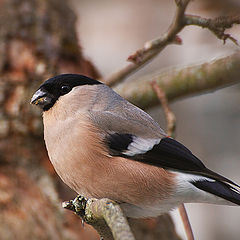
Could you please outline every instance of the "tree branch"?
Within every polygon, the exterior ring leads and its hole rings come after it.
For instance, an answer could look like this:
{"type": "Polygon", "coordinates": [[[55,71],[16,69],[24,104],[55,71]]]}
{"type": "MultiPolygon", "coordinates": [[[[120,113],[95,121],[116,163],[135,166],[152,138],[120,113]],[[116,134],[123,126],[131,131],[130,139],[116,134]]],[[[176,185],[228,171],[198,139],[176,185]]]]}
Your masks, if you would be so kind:
{"type": "Polygon", "coordinates": [[[171,111],[169,107],[167,98],[165,92],[160,88],[156,82],[157,81],[155,81],[150,82],[150,83],[153,89],[157,95],[158,98],[162,106],[165,116],[167,124],[167,133],[170,137],[174,138],[175,134],[176,123],[176,119],[175,114],[171,111]]]}
{"type": "Polygon", "coordinates": [[[181,204],[178,208],[179,213],[181,217],[184,227],[187,237],[188,240],[194,240],[194,236],[191,225],[189,219],[186,209],[184,204],[181,204]]]}
{"type": "Polygon", "coordinates": [[[106,85],[112,86],[121,81],[127,77],[131,74],[138,70],[145,64],[149,62],[156,56],[168,45],[173,43],[176,44],[181,44],[182,42],[181,38],[177,35],[185,26],[194,25],[209,29],[212,32],[220,39],[224,41],[224,44],[227,39],[229,39],[238,45],[237,40],[230,35],[225,33],[225,30],[232,27],[234,23],[235,24],[240,24],[240,15],[232,16],[224,16],[213,19],[208,19],[193,15],[188,15],[184,14],[188,4],[190,0],[175,0],[177,7],[174,19],[167,32],[159,38],[146,42],[143,48],[138,50],[133,54],[128,57],[128,61],[132,62],[109,77],[101,80],[108,84],[106,85]]]}
{"type": "Polygon", "coordinates": [[[93,226],[104,239],[105,240],[135,240],[135,239],[131,231],[127,221],[119,205],[113,201],[105,198],[100,200],[91,198],[92,199],[86,199],[80,196],[78,196],[73,200],[68,201],[63,203],[63,207],[70,210],[74,211],[78,215],[87,223],[93,226]]]}
{"type": "Polygon", "coordinates": [[[205,63],[199,65],[191,66],[180,69],[172,69],[171,71],[165,72],[153,77],[146,77],[129,82],[119,84],[113,89],[123,97],[134,104],[144,109],[151,107],[159,103],[157,97],[149,83],[155,79],[157,83],[164,91],[169,101],[189,96],[197,95],[219,89],[240,82],[240,51],[237,52],[227,57],[220,58],[211,62],[205,63]]]}

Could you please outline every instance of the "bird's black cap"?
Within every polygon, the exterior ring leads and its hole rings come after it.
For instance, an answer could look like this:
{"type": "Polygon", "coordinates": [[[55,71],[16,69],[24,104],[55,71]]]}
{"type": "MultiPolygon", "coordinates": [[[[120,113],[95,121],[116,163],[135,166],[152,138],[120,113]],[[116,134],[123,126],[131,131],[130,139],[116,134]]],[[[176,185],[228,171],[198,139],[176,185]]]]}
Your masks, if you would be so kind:
{"type": "Polygon", "coordinates": [[[102,84],[102,83],[96,80],[83,75],[75,74],[62,74],[51,78],[45,81],[40,87],[53,86],[61,86],[65,84],[73,88],[73,87],[83,85],[89,85],[102,84]]]}
{"type": "Polygon", "coordinates": [[[61,96],[66,94],[71,91],[73,87],[84,85],[91,85],[102,84],[102,83],[98,81],[82,75],[76,74],[62,74],[51,78],[47,80],[42,84],[41,84],[39,88],[33,96],[31,102],[32,104],[36,104],[37,105],[45,111],[49,110],[55,103],[58,99],[61,96]]]}

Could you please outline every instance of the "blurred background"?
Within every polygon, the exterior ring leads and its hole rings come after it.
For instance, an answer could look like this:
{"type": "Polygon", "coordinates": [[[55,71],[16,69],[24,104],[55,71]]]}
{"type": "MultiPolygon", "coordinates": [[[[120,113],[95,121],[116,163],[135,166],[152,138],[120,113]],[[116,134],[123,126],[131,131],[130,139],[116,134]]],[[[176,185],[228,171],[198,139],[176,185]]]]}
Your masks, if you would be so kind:
{"type": "MultiPolygon", "coordinates": [[[[175,5],[174,0],[129,0],[117,1],[105,0],[99,1],[71,0],[78,17],[77,28],[84,54],[94,63],[103,76],[108,76],[126,64],[127,57],[143,46],[145,42],[157,37],[167,29],[174,15],[175,5]]],[[[180,100],[170,105],[177,118],[177,139],[187,146],[210,168],[240,183],[240,84],[214,92],[182,100],[180,100]]],[[[183,41],[181,46],[170,45],[152,62],[130,78],[136,78],[140,76],[160,72],[174,66],[184,66],[207,61],[230,54],[239,48],[228,40],[225,45],[206,29],[192,26],[186,28],[179,34],[183,41]]],[[[204,204],[186,204],[196,239],[213,240],[221,240],[228,239],[235,240],[239,239],[240,233],[239,223],[240,215],[240,209],[236,207],[217,206],[204,204]]],[[[232,15],[240,12],[240,4],[238,0],[225,1],[211,0],[197,0],[190,3],[187,12],[205,17],[216,17],[222,15],[232,15]]],[[[161,110],[157,107],[150,110],[151,115],[159,121],[161,125],[165,126],[164,116],[161,110]]],[[[177,228],[181,235],[185,238],[177,211],[173,213],[177,228]]],[[[240,27],[236,26],[229,32],[240,41],[240,27]]]]}

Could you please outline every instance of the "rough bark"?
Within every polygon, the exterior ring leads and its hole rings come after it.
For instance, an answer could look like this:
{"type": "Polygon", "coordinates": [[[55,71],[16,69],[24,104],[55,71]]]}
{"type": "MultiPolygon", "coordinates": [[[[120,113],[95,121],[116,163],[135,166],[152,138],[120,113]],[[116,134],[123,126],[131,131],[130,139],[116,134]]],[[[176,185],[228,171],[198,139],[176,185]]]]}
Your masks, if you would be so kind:
{"type": "MultiPolygon", "coordinates": [[[[75,15],[69,7],[67,1],[61,0],[1,0],[0,5],[0,114],[0,233],[1,239],[71,239],[97,239],[97,235],[87,227],[84,230],[81,226],[81,221],[70,212],[60,208],[60,201],[56,186],[59,181],[56,176],[52,167],[49,162],[43,141],[41,116],[38,110],[30,106],[29,102],[32,94],[43,80],[55,74],[67,72],[84,74],[96,78],[100,77],[97,71],[89,61],[85,60],[79,46],[75,30],[75,15]]],[[[168,219],[160,221],[167,231],[176,236],[172,222],[168,219]]],[[[155,224],[151,225],[144,225],[144,229],[157,229],[159,225],[155,224]]],[[[154,239],[161,239],[161,235],[165,236],[163,231],[154,239]]],[[[61,189],[62,196],[67,193],[61,189]]]]}

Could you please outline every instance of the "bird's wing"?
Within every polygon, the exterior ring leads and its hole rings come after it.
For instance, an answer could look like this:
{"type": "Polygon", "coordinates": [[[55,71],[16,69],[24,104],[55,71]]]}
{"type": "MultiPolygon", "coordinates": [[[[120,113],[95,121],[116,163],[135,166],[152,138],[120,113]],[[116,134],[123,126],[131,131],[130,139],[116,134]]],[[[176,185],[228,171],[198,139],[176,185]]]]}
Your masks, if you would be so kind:
{"type": "Polygon", "coordinates": [[[196,172],[204,170],[205,168],[204,164],[185,147],[174,139],[168,137],[156,122],[145,112],[131,104],[123,100],[122,104],[118,104],[118,109],[114,108],[109,111],[95,111],[90,115],[91,119],[98,128],[103,130],[103,140],[108,149],[110,155],[128,158],[145,163],[174,170],[180,170],[190,172],[196,172]]]}
{"type": "Polygon", "coordinates": [[[89,111],[90,120],[94,122],[94,125],[101,129],[107,133],[127,133],[144,138],[149,138],[147,139],[156,138],[162,138],[167,136],[165,132],[161,128],[158,123],[155,122],[150,115],[138,108],[131,104],[127,102],[123,102],[120,106],[118,104],[115,108],[113,104],[110,109],[106,111],[89,111]]]}
{"type": "Polygon", "coordinates": [[[230,180],[206,168],[204,164],[188,149],[183,145],[177,141],[169,137],[159,138],[158,139],[154,138],[144,138],[134,135],[127,133],[126,134],[120,133],[114,133],[106,135],[104,142],[108,146],[109,154],[113,156],[119,156],[144,163],[160,167],[174,171],[180,172],[184,172],[198,175],[207,177],[224,182],[229,183],[235,186],[239,186],[230,180]]]}
{"type": "Polygon", "coordinates": [[[110,154],[114,156],[120,156],[126,158],[128,158],[148,164],[170,169],[175,170],[179,170],[189,172],[196,172],[204,170],[206,168],[202,162],[196,157],[185,147],[174,139],[167,137],[161,139],[157,138],[144,138],[127,133],[126,134],[118,133],[113,133],[106,136],[105,142],[108,147],[110,154]]]}

